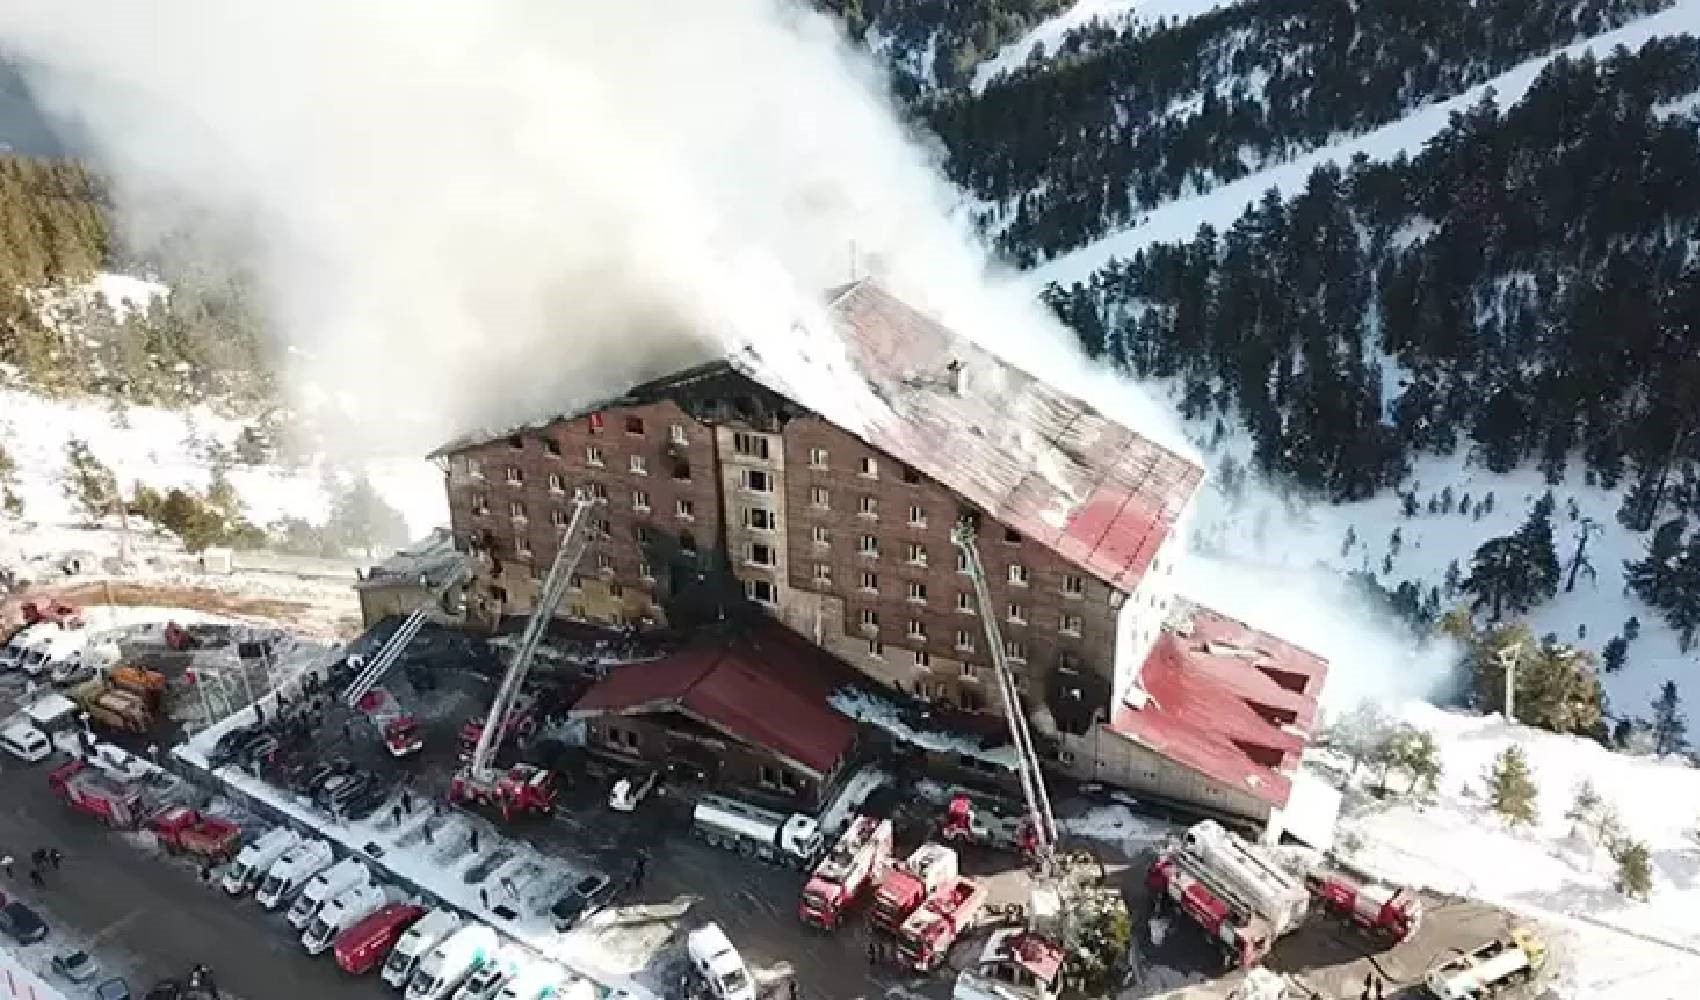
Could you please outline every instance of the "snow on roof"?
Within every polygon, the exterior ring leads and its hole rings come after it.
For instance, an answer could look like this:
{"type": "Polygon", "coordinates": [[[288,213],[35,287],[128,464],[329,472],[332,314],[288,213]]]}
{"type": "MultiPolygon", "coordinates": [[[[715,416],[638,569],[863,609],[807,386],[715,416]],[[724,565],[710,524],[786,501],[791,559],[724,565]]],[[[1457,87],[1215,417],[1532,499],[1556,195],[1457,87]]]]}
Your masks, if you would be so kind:
{"type": "MultiPolygon", "coordinates": [[[[1106,583],[1123,590],[1132,590],[1191,500],[1202,479],[1201,467],[1007,362],[864,280],[829,291],[828,323],[797,322],[792,336],[734,345],[721,364],[808,409],[964,497],[999,522],[1039,542],[1106,583]]],[[[440,457],[514,432],[460,439],[433,452],[440,457]]],[[[683,374],[715,369],[713,364],[683,374]]]]}
{"type": "Polygon", "coordinates": [[[1196,606],[1182,606],[1177,617],[1185,616],[1182,626],[1164,629],[1142,667],[1137,682],[1141,699],[1124,699],[1112,718],[1111,729],[1218,781],[1277,806],[1287,805],[1295,772],[1315,715],[1328,664],[1319,656],[1211,610],[1196,606]]]}
{"type": "Polygon", "coordinates": [[[424,538],[398,551],[371,569],[354,585],[358,589],[374,586],[383,586],[403,582],[419,584],[434,589],[442,586],[466,566],[466,557],[456,550],[451,532],[446,528],[437,528],[424,538]]]}
{"type": "Polygon", "coordinates": [[[612,714],[681,711],[738,739],[778,754],[820,774],[829,774],[848,753],[856,737],[856,724],[828,703],[825,689],[816,685],[798,669],[805,656],[825,657],[776,625],[759,631],[758,642],[742,637],[724,645],[695,647],[646,663],[636,663],[616,669],[578,700],[570,714],[576,718],[612,714]]]}
{"type": "Polygon", "coordinates": [[[895,704],[866,690],[846,688],[833,694],[830,700],[834,708],[856,720],[876,726],[899,740],[927,751],[961,754],[1014,771],[1016,767],[1016,754],[1009,745],[987,747],[979,737],[966,734],[919,728],[907,721],[895,704]]]}

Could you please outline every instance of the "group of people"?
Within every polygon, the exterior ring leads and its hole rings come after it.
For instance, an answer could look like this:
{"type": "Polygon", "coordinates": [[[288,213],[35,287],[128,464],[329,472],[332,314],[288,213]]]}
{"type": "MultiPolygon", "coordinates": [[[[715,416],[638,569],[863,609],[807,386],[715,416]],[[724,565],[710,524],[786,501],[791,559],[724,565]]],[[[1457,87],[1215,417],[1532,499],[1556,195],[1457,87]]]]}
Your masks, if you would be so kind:
{"type": "MultiPolygon", "coordinates": [[[[45,888],[46,884],[44,873],[49,868],[56,871],[60,868],[64,855],[56,848],[37,848],[30,853],[31,865],[28,878],[36,888],[45,888]]],[[[8,878],[15,877],[15,859],[9,855],[0,856],[0,868],[8,878]]]]}

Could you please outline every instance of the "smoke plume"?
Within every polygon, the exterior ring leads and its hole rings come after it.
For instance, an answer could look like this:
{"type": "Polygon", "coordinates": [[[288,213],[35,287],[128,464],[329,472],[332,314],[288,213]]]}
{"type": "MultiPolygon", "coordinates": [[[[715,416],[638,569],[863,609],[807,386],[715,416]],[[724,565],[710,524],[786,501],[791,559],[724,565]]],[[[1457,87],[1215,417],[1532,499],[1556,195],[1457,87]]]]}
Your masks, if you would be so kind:
{"type": "Polygon", "coordinates": [[[349,428],[381,447],[420,450],[460,433],[553,414],[710,355],[726,343],[783,337],[818,314],[822,290],[849,277],[853,254],[894,292],[1042,376],[1064,382],[1117,416],[1179,447],[1171,416],[1128,385],[1089,370],[1072,338],[1033,300],[1029,285],[995,276],[955,211],[959,195],[942,180],[928,152],[896,117],[874,70],[821,15],[781,0],[621,0],[614,2],[392,0],[273,2],[11,0],[0,12],[0,47],[23,67],[47,107],[75,128],[111,175],[133,240],[194,224],[258,276],[268,317],[293,357],[305,360],[295,386],[337,400],[364,417],[349,428]]]}

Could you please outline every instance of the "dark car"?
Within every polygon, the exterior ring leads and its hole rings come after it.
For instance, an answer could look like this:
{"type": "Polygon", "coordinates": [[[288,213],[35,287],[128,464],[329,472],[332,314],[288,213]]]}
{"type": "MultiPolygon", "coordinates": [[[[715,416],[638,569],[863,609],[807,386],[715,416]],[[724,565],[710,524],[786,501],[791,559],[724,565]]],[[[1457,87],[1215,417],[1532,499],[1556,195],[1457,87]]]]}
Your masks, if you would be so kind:
{"type": "Polygon", "coordinates": [[[260,733],[259,728],[250,726],[237,728],[223,734],[217,741],[208,757],[209,766],[215,769],[238,759],[247,743],[256,738],[260,733]]]}
{"type": "Polygon", "coordinates": [[[613,895],[613,883],[608,876],[598,873],[583,877],[570,888],[549,911],[556,931],[565,932],[589,915],[607,904],[613,895]]]}
{"type": "Polygon", "coordinates": [[[13,901],[0,908],[0,932],[21,944],[30,944],[41,940],[47,936],[48,928],[42,918],[26,905],[20,902],[13,901]]]}
{"type": "Polygon", "coordinates": [[[390,783],[375,781],[357,794],[345,801],[341,808],[341,814],[344,819],[351,821],[360,821],[376,813],[391,796],[393,789],[390,783]]]}

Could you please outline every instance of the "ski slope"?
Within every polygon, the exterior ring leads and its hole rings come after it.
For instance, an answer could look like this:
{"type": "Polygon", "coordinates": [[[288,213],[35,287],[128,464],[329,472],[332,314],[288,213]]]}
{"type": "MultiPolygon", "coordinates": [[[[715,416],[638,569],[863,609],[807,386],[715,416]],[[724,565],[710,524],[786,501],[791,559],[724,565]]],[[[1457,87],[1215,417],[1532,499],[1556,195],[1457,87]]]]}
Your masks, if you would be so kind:
{"type": "Polygon", "coordinates": [[[1180,23],[1237,0],[1077,0],[1067,9],[1035,26],[1017,40],[1003,47],[992,57],[977,67],[970,87],[977,93],[1000,74],[1013,71],[1025,64],[1036,45],[1043,45],[1047,56],[1052,55],[1070,32],[1096,21],[1118,28],[1136,22],[1156,22],[1164,19],[1180,23]]]}
{"type": "Polygon", "coordinates": [[[1330,162],[1344,167],[1360,152],[1375,160],[1388,160],[1402,152],[1413,153],[1448,125],[1451,115],[1471,107],[1492,89],[1501,108],[1518,102],[1545,66],[1560,53],[1577,56],[1589,51],[1602,58],[1618,45],[1635,50],[1654,37],[1700,32],[1700,0],[1679,0],[1671,7],[1625,26],[1528,61],[1449,100],[1421,106],[1403,118],[1368,133],[1351,137],[1201,194],[1171,201],[1148,212],[1136,226],[1109,235],[1029,271],[1037,286],[1056,283],[1064,287],[1089,280],[1092,273],[1114,259],[1125,259],[1149,244],[1190,240],[1202,224],[1225,230],[1272,187],[1288,197],[1299,192],[1313,169],[1330,162]]]}
{"type": "MultiPolygon", "coordinates": [[[[1567,1000],[1687,1000],[1700,976],[1700,919],[1700,771],[1683,762],[1615,754],[1588,740],[1506,725],[1502,718],[1467,716],[1412,702],[1399,710],[1400,718],[1436,734],[1444,769],[1432,804],[1379,800],[1361,793],[1350,794],[1341,838],[1359,838],[1366,846],[1356,856],[1377,871],[1400,881],[1485,899],[1557,928],[1562,937],[1556,990],[1567,1000]],[[1586,779],[1619,810],[1627,835],[1647,843],[1652,857],[1653,890],[1647,902],[1629,900],[1614,889],[1614,865],[1604,851],[1587,842],[1565,817],[1577,784],[1586,779]],[[1530,830],[1510,831],[1486,803],[1484,776],[1494,758],[1513,742],[1525,750],[1539,791],[1537,824],[1530,830]]],[[[1389,782],[1397,792],[1402,778],[1389,782]]]]}

